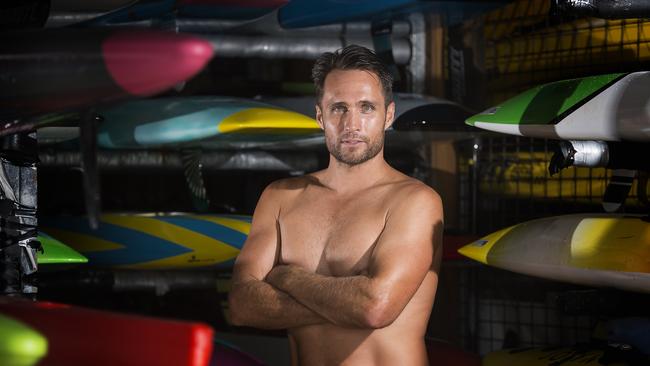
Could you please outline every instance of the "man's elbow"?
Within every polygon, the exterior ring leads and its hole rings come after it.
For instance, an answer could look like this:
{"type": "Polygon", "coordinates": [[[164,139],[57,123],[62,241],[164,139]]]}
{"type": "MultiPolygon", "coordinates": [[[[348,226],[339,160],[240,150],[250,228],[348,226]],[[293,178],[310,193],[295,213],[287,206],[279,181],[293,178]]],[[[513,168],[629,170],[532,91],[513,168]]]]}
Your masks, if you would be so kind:
{"type": "Polygon", "coordinates": [[[243,326],[247,325],[246,323],[245,308],[242,303],[241,298],[240,292],[233,288],[229,294],[228,298],[229,316],[229,321],[231,325],[238,326],[243,326]]]}
{"type": "Polygon", "coordinates": [[[377,301],[372,304],[369,307],[365,312],[365,317],[364,322],[366,327],[373,329],[379,329],[384,328],[392,324],[397,318],[399,314],[398,312],[394,311],[392,307],[385,301],[377,301]]]}

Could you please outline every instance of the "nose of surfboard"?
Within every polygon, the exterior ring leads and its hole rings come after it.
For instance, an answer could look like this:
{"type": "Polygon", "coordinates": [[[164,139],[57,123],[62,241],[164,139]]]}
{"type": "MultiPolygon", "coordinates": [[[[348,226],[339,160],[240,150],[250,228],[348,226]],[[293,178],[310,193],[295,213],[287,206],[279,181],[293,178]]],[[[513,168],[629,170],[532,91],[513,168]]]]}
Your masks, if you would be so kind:
{"type": "Polygon", "coordinates": [[[151,95],[165,90],[176,84],[191,78],[203,68],[213,55],[213,48],[209,42],[195,36],[158,31],[146,31],[136,32],[117,32],[108,37],[102,44],[102,51],[106,67],[114,81],[123,89],[131,94],[141,96],[151,95]]]}
{"type": "Polygon", "coordinates": [[[484,264],[488,264],[488,255],[493,246],[510,231],[515,227],[513,226],[500,230],[481,238],[458,249],[459,254],[482,263],[484,264]]]}
{"type": "Polygon", "coordinates": [[[25,366],[34,365],[47,354],[48,348],[48,343],[46,338],[41,334],[27,325],[11,317],[0,314],[0,359],[2,359],[4,364],[25,366]]]}

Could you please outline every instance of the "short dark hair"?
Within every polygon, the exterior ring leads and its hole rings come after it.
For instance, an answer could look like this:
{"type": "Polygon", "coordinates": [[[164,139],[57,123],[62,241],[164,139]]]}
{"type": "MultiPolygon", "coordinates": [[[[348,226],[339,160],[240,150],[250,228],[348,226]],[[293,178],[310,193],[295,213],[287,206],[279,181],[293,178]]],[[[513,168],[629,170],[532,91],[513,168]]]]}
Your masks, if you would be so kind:
{"type": "Polygon", "coordinates": [[[360,70],[372,72],[378,77],[381,83],[386,106],[392,102],[392,90],[393,76],[387,67],[374,52],[367,48],[357,45],[349,45],[334,52],[325,52],[317,59],[312,69],[312,76],[317,92],[317,101],[319,105],[323,95],[323,90],[326,76],[333,70],[360,70]]]}

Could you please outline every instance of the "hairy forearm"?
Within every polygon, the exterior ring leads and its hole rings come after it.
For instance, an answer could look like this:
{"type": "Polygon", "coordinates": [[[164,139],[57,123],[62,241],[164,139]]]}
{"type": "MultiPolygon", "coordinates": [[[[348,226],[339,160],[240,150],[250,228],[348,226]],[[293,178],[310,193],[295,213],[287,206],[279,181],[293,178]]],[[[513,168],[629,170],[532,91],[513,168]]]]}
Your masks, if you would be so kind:
{"type": "Polygon", "coordinates": [[[279,269],[274,276],[268,279],[271,284],[290,295],[300,303],[334,324],[341,326],[366,328],[371,327],[378,327],[375,321],[376,313],[382,302],[373,286],[372,279],[363,275],[347,277],[334,277],[324,276],[306,271],[294,266],[285,266],[285,270],[279,269]]]}
{"type": "Polygon", "coordinates": [[[327,322],[324,318],[300,303],[284,292],[263,281],[255,280],[250,280],[243,283],[235,284],[229,295],[229,302],[231,321],[234,325],[245,326],[267,329],[285,329],[327,322]]]}

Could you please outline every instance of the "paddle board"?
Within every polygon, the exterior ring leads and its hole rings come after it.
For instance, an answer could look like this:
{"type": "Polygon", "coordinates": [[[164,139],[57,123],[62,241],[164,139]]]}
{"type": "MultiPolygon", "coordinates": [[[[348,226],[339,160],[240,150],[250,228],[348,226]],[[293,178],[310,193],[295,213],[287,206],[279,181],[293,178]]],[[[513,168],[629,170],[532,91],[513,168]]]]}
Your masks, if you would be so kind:
{"type": "Polygon", "coordinates": [[[101,215],[98,230],[91,230],[85,217],[42,217],[39,222],[43,230],[53,237],[64,242],[87,257],[89,265],[95,266],[140,269],[159,269],[208,267],[228,269],[232,266],[249,233],[251,220],[250,216],[224,215],[156,214],[107,214],[101,215]]]}
{"type": "Polygon", "coordinates": [[[3,366],[31,366],[35,365],[47,354],[48,348],[48,343],[46,338],[41,334],[32,328],[21,322],[6,315],[0,314],[0,360],[3,366]]]}
{"type": "Polygon", "coordinates": [[[250,100],[222,97],[199,97],[179,98],[162,98],[127,102],[111,108],[102,109],[97,112],[106,120],[99,128],[98,143],[100,147],[114,149],[144,149],[189,146],[198,146],[204,148],[240,147],[255,147],[315,137],[319,142],[323,142],[322,131],[315,120],[298,113],[250,100]]]}
{"type": "Polygon", "coordinates": [[[526,222],[494,232],[459,249],[460,254],[485,264],[523,274],[554,280],[599,287],[612,287],[625,290],[650,293],[650,264],[647,260],[650,255],[650,223],[647,217],[609,214],[577,214],[544,218],[526,222]]]}
{"type": "MultiPolygon", "coordinates": [[[[206,65],[214,53],[210,43],[194,36],[161,31],[108,28],[83,30],[59,28],[33,31],[5,32],[0,35],[0,117],[8,121],[18,118],[26,118],[55,112],[92,106],[104,102],[113,102],[124,98],[149,96],[158,93],[192,77],[206,65]]],[[[14,125],[3,125],[2,131],[14,125]]]]}
{"type": "Polygon", "coordinates": [[[213,330],[206,324],[166,320],[94,310],[63,304],[48,302],[36,302],[18,298],[0,297],[0,314],[19,320],[37,331],[47,339],[48,345],[47,355],[39,362],[38,366],[79,365],[107,366],[122,365],[194,366],[207,365],[212,349],[213,330]]]}
{"type": "Polygon", "coordinates": [[[573,347],[534,347],[504,350],[492,352],[486,355],[483,359],[482,366],[518,366],[522,365],[531,366],[594,366],[598,365],[619,366],[625,366],[646,365],[650,360],[632,350],[621,350],[603,345],[578,345],[573,347]]]}
{"type": "Polygon", "coordinates": [[[553,82],[530,89],[494,107],[467,119],[466,124],[492,131],[522,136],[542,138],[586,140],[621,141],[650,141],[650,110],[646,107],[650,98],[650,72],[645,71],[626,74],[610,74],[553,82]]]}
{"type": "Polygon", "coordinates": [[[37,262],[42,265],[49,264],[70,264],[87,263],[88,259],[80,253],[59,241],[42,232],[38,236],[38,241],[42,244],[43,252],[37,254],[37,262]]]}

